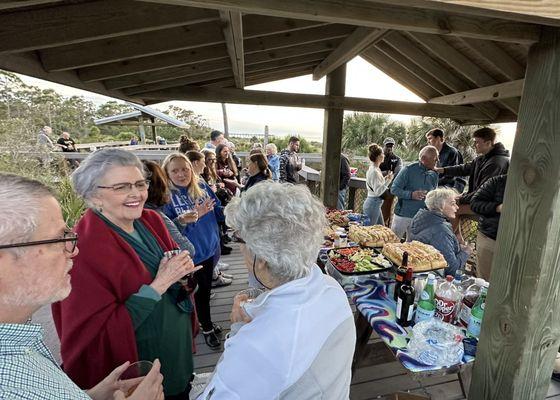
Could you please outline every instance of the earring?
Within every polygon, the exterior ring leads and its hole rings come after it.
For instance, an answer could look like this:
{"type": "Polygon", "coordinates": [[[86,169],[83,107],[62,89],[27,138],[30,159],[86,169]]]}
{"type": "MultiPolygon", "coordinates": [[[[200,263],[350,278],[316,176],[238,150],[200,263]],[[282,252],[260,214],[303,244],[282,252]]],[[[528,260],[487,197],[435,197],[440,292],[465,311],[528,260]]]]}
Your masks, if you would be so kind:
{"type": "Polygon", "coordinates": [[[96,206],[96,212],[97,210],[100,214],[101,213],[103,212],[103,208],[102,204],[100,204],[96,206]]]}

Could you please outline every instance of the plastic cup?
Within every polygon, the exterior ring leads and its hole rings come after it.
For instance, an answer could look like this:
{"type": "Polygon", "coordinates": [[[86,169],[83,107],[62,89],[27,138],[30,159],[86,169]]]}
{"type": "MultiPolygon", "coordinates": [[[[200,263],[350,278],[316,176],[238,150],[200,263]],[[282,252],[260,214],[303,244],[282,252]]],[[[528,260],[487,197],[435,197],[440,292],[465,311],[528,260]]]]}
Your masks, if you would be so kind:
{"type": "MultiPolygon", "coordinates": [[[[122,380],[126,380],[138,378],[146,376],[149,372],[153,366],[152,362],[146,360],[142,360],[131,364],[121,375],[119,379],[122,380]]],[[[130,396],[134,391],[138,385],[136,385],[128,390],[126,397],[130,396]]]]}

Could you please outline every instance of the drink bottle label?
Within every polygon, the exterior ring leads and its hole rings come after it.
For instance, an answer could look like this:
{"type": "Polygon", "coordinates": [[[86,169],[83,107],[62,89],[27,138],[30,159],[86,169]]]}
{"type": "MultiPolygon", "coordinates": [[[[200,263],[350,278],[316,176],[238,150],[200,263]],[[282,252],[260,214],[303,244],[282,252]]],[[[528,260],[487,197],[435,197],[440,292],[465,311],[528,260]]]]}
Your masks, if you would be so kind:
{"type": "Polygon", "coordinates": [[[471,315],[468,326],[467,331],[470,335],[478,338],[480,335],[481,329],[482,319],[475,316],[471,314],[471,315]]]}
{"type": "Polygon", "coordinates": [[[459,319],[462,325],[466,327],[468,324],[470,318],[471,312],[471,307],[464,303],[463,302],[462,307],[459,315],[459,319]]]}
{"type": "Polygon", "coordinates": [[[435,299],[436,309],[435,315],[439,318],[448,323],[452,322],[456,305],[456,303],[454,300],[443,298],[441,298],[436,295],[435,299]]]}
{"type": "Polygon", "coordinates": [[[421,300],[429,300],[430,294],[428,292],[424,291],[423,291],[421,295],[421,300]]]}
{"type": "Polygon", "coordinates": [[[429,310],[427,310],[423,308],[419,305],[416,310],[415,323],[421,322],[421,321],[432,318],[433,317],[435,313],[435,309],[429,310]]]}
{"type": "MultiPolygon", "coordinates": [[[[402,309],[402,299],[400,298],[398,298],[397,303],[396,315],[396,319],[399,319],[401,315],[402,309]]],[[[414,310],[414,307],[411,305],[408,310],[408,314],[406,318],[406,321],[411,321],[412,319],[413,314],[414,310]]]]}

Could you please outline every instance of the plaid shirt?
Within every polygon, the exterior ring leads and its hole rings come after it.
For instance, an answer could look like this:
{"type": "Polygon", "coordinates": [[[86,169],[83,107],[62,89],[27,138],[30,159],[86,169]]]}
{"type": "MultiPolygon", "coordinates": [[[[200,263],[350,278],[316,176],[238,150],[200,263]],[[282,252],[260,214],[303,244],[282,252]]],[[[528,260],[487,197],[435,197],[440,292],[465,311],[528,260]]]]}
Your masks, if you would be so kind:
{"type": "Polygon", "coordinates": [[[29,324],[0,324],[0,399],[5,400],[49,400],[53,399],[70,400],[90,399],[60,368],[43,342],[43,329],[40,325],[28,323],[29,324]]]}

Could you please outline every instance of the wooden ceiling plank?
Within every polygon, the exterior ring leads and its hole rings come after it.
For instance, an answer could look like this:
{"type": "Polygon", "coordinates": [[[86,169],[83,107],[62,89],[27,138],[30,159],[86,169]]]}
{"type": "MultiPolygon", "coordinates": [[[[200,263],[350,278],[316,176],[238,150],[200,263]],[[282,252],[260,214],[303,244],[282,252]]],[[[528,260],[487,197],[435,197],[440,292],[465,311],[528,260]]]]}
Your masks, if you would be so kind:
{"type": "Polygon", "coordinates": [[[560,26],[560,17],[556,17],[560,10],[557,4],[557,0],[519,1],[515,0],[510,1],[498,0],[478,0],[480,7],[468,6],[462,4],[463,0],[375,0],[376,3],[405,6],[431,10],[441,11],[462,14],[496,18],[522,22],[554,26],[560,26]],[[514,12],[513,9],[501,8],[504,4],[514,5],[519,8],[514,12]],[[496,6],[489,9],[490,5],[496,6]]]}
{"type": "Polygon", "coordinates": [[[245,85],[245,67],[244,60],[243,37],[243,26],[241,13],[237,11],[228,11],[220,10],[219,12],[228,54],[230,59],[233,73],[236,84],[236,87],[242,89],[245,85]]]}
{"type": "Polygon", "coordinates": [[[541,28],[537,25],[510,21],[505,19],[501,19],[441,12],[433,10],[426,10],[410,7],[374,3],[370,1],[348,0],[151,0],[152,2],[208,8],[236,10],[241,12],[310,20],[314,20],[384,29],[388,29],[470,37],[492,40],[530,44],[538,42],[541,28]]]}
{"type": "MultiPolygon", "coordinates": [[[[227,58],[219,61],[211,61],[185,66],[166,69],[118,78],[110,79],[103,82],[105,86],[108,90],[112,90],[121,89],[159,82],[208,73],[209,72],[227,70],[231,68],[230,62],[227,58]]],[[[291,57],[265,61],[249,65],[245,68],[248,72],[288,66],[305,62],[320,62],[327,53],[315,53],[291,57]]]]}
{"type": "Polygon", "coordinates": [[[144,57],[78,69],[77,73],[81,80],[85,82],[97,81],[107,79],[170,68],[194,64],[207,61],[216,61],[228,58],[226,47],[223,43],[214,45],[179,51],[161,54],[154,56],[144,57]]]}
{"type": "Polygon", "coordinates": [[[192,85],[197,83],[214,79],[230,78],[232,75],[231,69],[228,69],[190,76],[159,82],[146,84],[124,89],[121,91],[128,96],[136,96],[142,93],[160,90],[187,85],[192,85]]]}
{"type": "Polygon", "coordinates": [[[210,72],[232,69],[229,59],[226,58],[218,61],[208,61],[190,65],[166,69],[116,78],[110,79],[103,81],[105,87],[109,90],[122,89],[141,85],[149,83],[153,83],[168,80],[189,76],[203,74],[210,72]]]}
{"type": "Polygon", "coordinates": [[[119,61],[144,56],[161,54],[172,51],[189,49],[223,43],[224,39],[218,24],[202,24],[198,25],[179,27],[153,32],[125,36],[104,40],[43,50],[39,52],[44,68],[48,71],[66,70],[119,61]]]}
{"type": "Polygon", "coordinates": [[[500,70],[503,75],[512,80],[522,79],[525,75],[525,68],[505,51],[495,42],[469,38],[462,38],[462,41],[473,50],[499,70],[500,70]]]}
{"type": "MultiPolygon", "coordinates": [[[[411,33],[412,36],[424,46],[435,54],[472,82],[479,87],[490,86],[499,83],[484,70],[459,51],[449,44],[442,38],[435,35],[431,35],[420,33],[411,33]]],[[[512,99],[504,99],[499,102],[511,111],[516,113],[518,109],[518,104],[512,99]]]]}
{"type": "Polygon", "coordinates": [[[145,95],[145,99],[158,100],[177,100],[223,102],[238,104],[253,104],[278,106],[314,108],[333,108],[358,111],[441,117],[459,119],[475,119],[486,120],[486,117],[477,110],[471,107],[440,105],[399,101],[373,99],[350,97],[287,93],[251,90],[244,90],[233,88],[229,89],[214,89],[191,86],[154,92],[145,95]]]}
{"type": "Polygon", "coordinates": [[[445,85],[421,68],[420,68],[397,50],[382,40],[373,46],[382,52],[382,53],[407,70],[418,79],[419,79],[442,95],[450,94],[452,91],[445,85]]]}
{"type": "MultiPolygon", "coordinates": [[[[192,49],[224,43],[224,39],[219,25],[207,24],[182,27],[148,33],[126,36],[104,41],[96,41],[85,44],[66,46],[40,51],[41,58],[46,71],[81,68],[143,57],[158,55],[181,50],[192,49]]],[[[260,24],[252,27],[253,32],[261,31],[263,35],[244,40],[244,47],[260,51],[290,46],[346,36],[354,29],[349,26],[328,25],[271,35],[267,27],[260,24]]]]}
{"type": "MultiPolygon", "coordinates": [[[[434,78],[441,82],[453,92],[461,92],[473,89],[473,86],[453,74],[450,69],[445,67],[427,54],[423,49],[421,49],[408,38],[399,32],[392,32],[384,37],[384,41],[400,51],[404,56],[408,58],[420,68],[431,74],[434,78]]],[[[496,117],[499,112],[499,108],[493,104],[488,103],[486,104],[478,104],[475,106],[491,118],[496,117]]]]}
{"type": "Polygon", "coordinates": [[[250,14],[243,14],[243,31],[245,39],[270,34],[278,34],[286,32],[294,32],[302,29],[306,29],[328,25],[328,22],[303,20],[299,19],[284,18],[280,18],[262,15],[250,14]]]}
{"type": "Polygon", "coordinates": [[[387,30],[374,29],[362,27],[359,27],[350,35],[320,64],[316,68],[313,72],[313,79],[318,80],[335,70],[335,69],[351,60],[367,47],[379,40],[386,34],[387,30]]]}
{"type": "Polygon", "coordinates": [[[507,98],[520,97],[522,94],[524,79],[520,79],[515,81],[503,83],[452,94],[433,98],[427,102],[435,104],[460,105],[473,104],[507,98]]]}
{"type": "Polygon", "coordinates": [[[209,10],[176,6],[160,5],[130,1],[100,0],[86,3],[64,4],[53,7],[26,10],[0,14],[0,53],[20,52],[67,45],[108,38],[198,23],[218,20],[218,13],[214,10],[209,10]]]}
{"type": "Polygon", "coordinates": [[[35,53],[31,52],[30,53],[10,54],[0,55],[0,69],[6,70],[65,85],[110,97],[134,102],[143,103],[139,98],[127,96],[119,91],[109,91],[99,82],[85,83],[79,80],[76,74],[68,71],[48,73],[44,70],[40,62],[35,53]]]}
{"type": "Polygon", "coordinates": [[[40,5],[47,5],[50,3],[59,3],[63,0],[25,0],[15,1],[5,0],[0,3],[0,10],[6,10],[16,8],[28,7],[40,5]]]}
{"type": "Polygon", "coordinates": [[[406,69],[387,57],[380,51],[374,47],[371,46],[361,53],[361,56],[367,61],[412,92],[424,100],[437,96],[430,95],[437,92],[432,88],[419,80],[406,69]]]}

